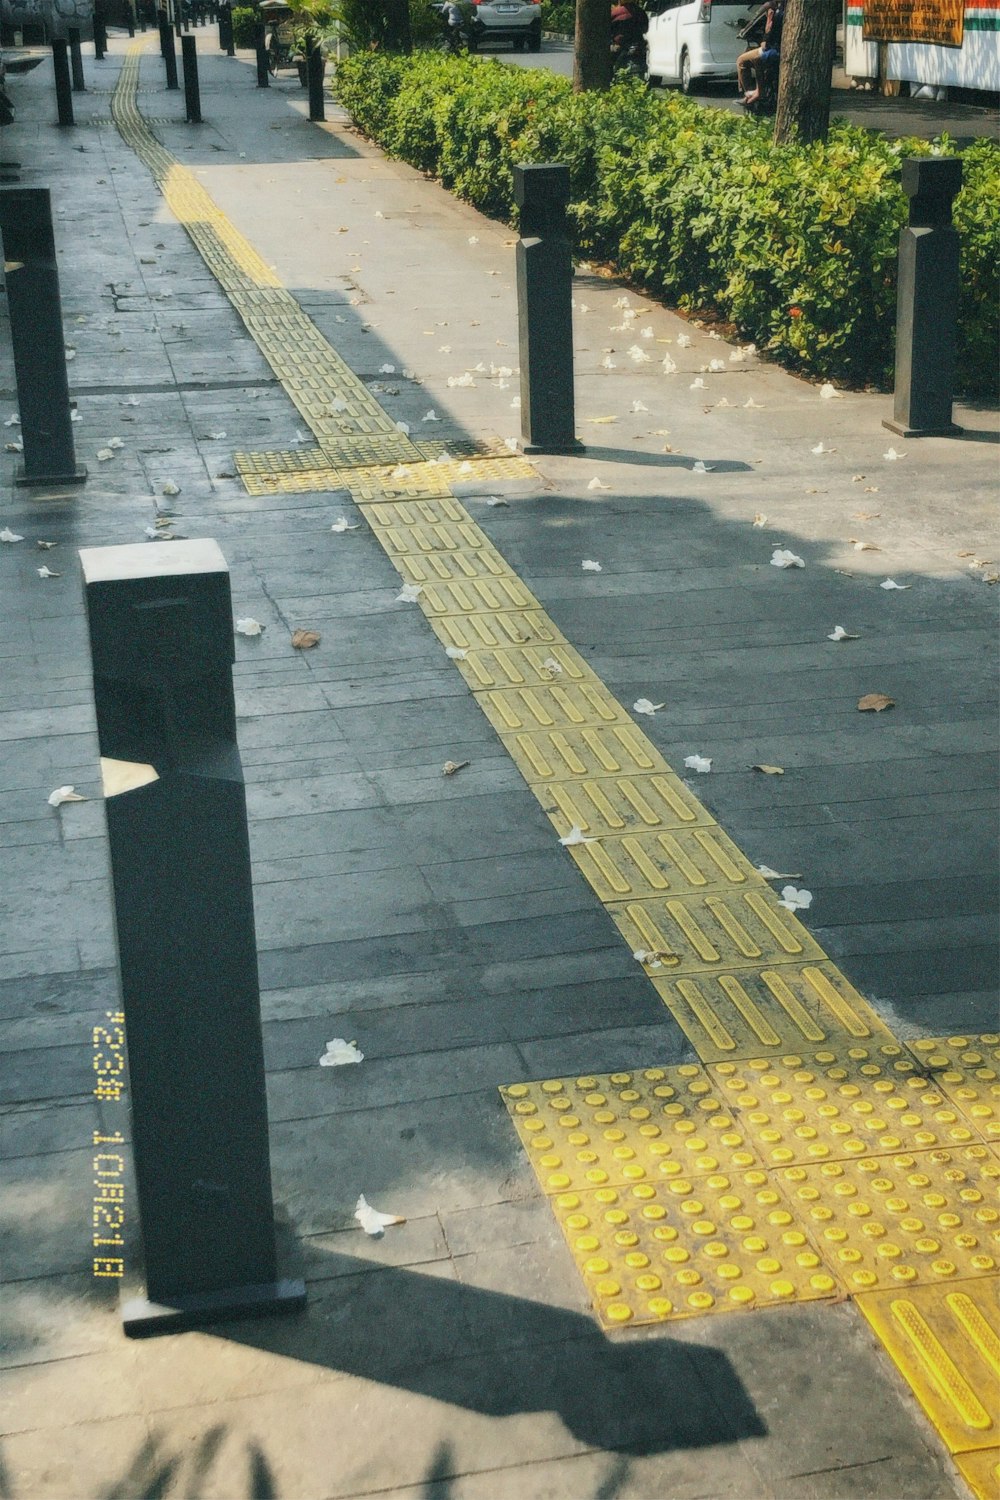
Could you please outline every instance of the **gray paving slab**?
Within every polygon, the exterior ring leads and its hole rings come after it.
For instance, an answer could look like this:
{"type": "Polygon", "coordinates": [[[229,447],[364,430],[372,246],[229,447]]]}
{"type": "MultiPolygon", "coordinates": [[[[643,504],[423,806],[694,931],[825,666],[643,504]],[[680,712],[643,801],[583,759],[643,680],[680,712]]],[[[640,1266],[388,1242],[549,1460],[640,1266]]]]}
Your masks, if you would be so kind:
{"type": "MultiPolygon", "coordinates": [[[[568,1497],[941,1500],[964,1493],[948,1459],[852,1307],[804,1305],[752,1317],[703,1318],[609,1341],[591,1319],[581,1283],[496,1092],[501,1082],[687,1061],[692,1051],[578,873],[419,611],[396,603],[399,575],[367,530],[332,536],[332,521],[358,512],[344,492],[250,497],[231,473],[233,450],[290,446],[302,423],[137,161],[108,123],[57,133],[41,73],[19,84],[18,148],[32,182],[54,188],[70,371],[91,480],[67,502],[10,489],[13,455],[0,454],[0,519],[29,540],[0,554],[0,845],[0,1040],[5,1062],[0,1134],[8,1167],[0,1216],[8,1269],[0,1380],[4,1481],[14,1500],[173,1495],[555,1500],[568,1497]],[[88,1135],[120,1126],[91,1095],[91,1028],[116,1001],[105,839],[76,548],[134,540],[168,507],[178,534],[217,537],[232,567],[234,607],[267,625],[262,639],[235,639],[238,730],[247,778],[270,1096],[272,1160],[283,1247],[311,1285],[304,1316],[131,1345],[121,1338],[111,1286],[87,1275],[88,1135]],[[407,1222],[369,1242],[352,1220],[360,1192],[407,1222]],[[324,1043],[342,1033],[367,1054],[358,1068],[319,1068],[324,1043]],[[301,656],[288,643],[296,625],[320,626],[322,646],[301,656]],[[36,539],[53,539],[56,580],[38,580],[36,539]],[[49,809],[48,791],[71,781],[92,800],[49,809]],[[119,433],[122,456],[98,465],[95,450],[119,433]],[[445,758],[472,763],[445,779],[445,758]]],[[[580,268],[578,291],[593,308],[577,325],[582,458],[543,460],[538,484],[470,484],[465,504],[625,707],[644,695],[667,706],[642,727],[674,764],[693,749],[713,756],[713,773],[691,785],[754,859],[799,872],[815,896],[806,922],[886,1018],[907,1035],[985,1026],[995,1010],[995,597],[959,554],[993,555],[991,446],[933,440],[886,464],[882,397],[855,393],[821,404],[814,388],[752,358],[709,394],[756,399],[767,410],[712,409],[687,385],[717,349],[705,331],[630,293],[659,339],[694,336],[677,378],[599,368],[622,288],[580,268]],[[853,706],[867,690],[891,691],[897,709],[871,720],[853,706]],[[806,569],[779,573],[767,560],[778,544],[802,553],[806,569]],[[836,622],[861,638],[842,647],[825,639],[836,622]],[[782,779],[752,773],[755,760],[784,765],[782,779]],[[894,596],[877,588],[887,574],[912,587],[894,596]]],[[[157,127],[352,365],[421,437],[505,437],[516,431],[516,379],[480,373],[470,390],[446,382],[475,363],[517,363],[510,233],[370,148],[336,118],[312,127],[291,81],[257,93],[248,59],[228,60],[202,47],[206,128],[157,127]]],[[[80,108],[106,117],[124,43],[87,69],[99,88],[80,108]]],[[[140,101],[157,117],[178,110],[149,58],[140,101]]],[[[0,326],[0,418],[14,408],[8,341],[0,326]]],[[[988,411],[960,418],[990,437],[998,420],[988,411]]]]}

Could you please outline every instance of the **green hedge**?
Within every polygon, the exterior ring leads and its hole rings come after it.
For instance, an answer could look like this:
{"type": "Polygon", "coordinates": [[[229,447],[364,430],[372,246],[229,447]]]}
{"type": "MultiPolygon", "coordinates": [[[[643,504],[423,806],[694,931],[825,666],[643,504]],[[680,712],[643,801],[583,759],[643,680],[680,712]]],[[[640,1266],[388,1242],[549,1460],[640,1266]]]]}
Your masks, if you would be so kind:
{"type": "MultiPolygon", "coordinates": [[[[418,54],[408,58],[371,54],[349,58],[338,71],[338,96],[361,130],[390,153],[422,169],[493,217],[513,220],[512,167],[522,161],[562,161],[570,166],[576,243],[580,253],[614,264],[637,284],[687,310],[715,310],[781,363],[817,378],[888,388],[892,380],[898,230],[906,218],[906,201],[897,179],[901,156],[955,148],[916,140],[886,141],[866,131],[837,123],[824,144],[774,147],[769,124],[697,105],[677,94],[660,94],[628,81],[604,93],[573,94],[568,81],[545,71],[515,69],[493,61],[418,54]]],[[[962,394],[988,397],[998,390],[996,350],[1000,328],[996,270],[1000,223],[1000,148],[985,138],[964,150],[965,178],[954,216],[962,237],[959,373],[962,394]]]]}

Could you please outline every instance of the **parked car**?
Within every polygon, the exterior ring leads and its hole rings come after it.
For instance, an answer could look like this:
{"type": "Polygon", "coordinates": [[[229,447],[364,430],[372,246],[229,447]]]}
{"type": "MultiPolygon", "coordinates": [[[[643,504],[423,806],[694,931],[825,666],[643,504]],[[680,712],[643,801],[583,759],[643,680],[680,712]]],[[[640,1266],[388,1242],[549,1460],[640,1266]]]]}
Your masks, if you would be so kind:
{"type": "Polygon", "coordinates": [[[736,79],[736,60],[747,45],[738,36],[760,5],[744,0],[646,0],[650,20],[647,36],[649,81],[678,84],[686,94],[700,81],[736,79]]]}
{"type": "Polygon", "coordinates": [[[511,42],[515,50],[527,50],[537,52],[541,50],[542,32],[540,0],[472,0],[469,33],[470,50],[476,50],[502,40],[511,42]]]}

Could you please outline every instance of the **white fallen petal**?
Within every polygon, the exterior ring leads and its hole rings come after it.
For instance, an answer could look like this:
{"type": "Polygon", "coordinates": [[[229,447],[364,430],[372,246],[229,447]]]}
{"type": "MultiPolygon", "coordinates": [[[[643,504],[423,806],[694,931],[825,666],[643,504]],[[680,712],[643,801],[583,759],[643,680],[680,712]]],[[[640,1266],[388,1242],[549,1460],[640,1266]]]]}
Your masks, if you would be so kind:
{"type": "Polygon", "coordinates": [[[436,411],[432,408],[423,416],[422,421],[425,422],[438,422],[442,420],[436,413],[436,411]]]}
{"type": "Polygon", "coordinates": [[[729,409],[732,405],[726,397],[722,397],[715,405],[715,409],[729,409]]]}
{"type": "Polygon", "coordinates": [[[396,602],[416,602],[422,592],[422,586],[407,583],[403,585],[400,592],[396,597],[396,602]]]}
{"type": "Polygon", "coordinates": [[[842,393],[835,388],[831,383],[827,382],[820,387],[819,395],[821,399],[827,400],[834,399],[843,399],[842,393]]]}
{"type": "Polygon", "coordinates": [[[501,496],[492,495],[485,497],[485,503],[490,507],[509,506],[509,501],[505,498],[501,496]]]}
{"type": "Polygon", "coordinates": [[[404,435],[409,435],[411,429],[409,424],[404,421],[397,421],[395,425],[396,429],[397,430],[404,435]]]}
{"type": "Polygon", "coordinates": [[[785,569],[790,568],[804,568],[805,564],[803,559],[787,549],[775,548],[770,561],[772,566],[785,569]]]}
{"type": "Polygon", "coordinates": [[[451,344],[445,344],[440,346],[438,352],[447,353],[451,352],[451,344]]]}
{"type": "Polygon", "coordinates": [[[66,802],[81,802],[89,799],[77,793],[72,785],[67,785],[55,789],[47,798],[48,806],[57,807],[66,802]]]}
{"type": "Polygon", "coordinates": [[[606,490],[610,490],[611,486],[606,484],[600,480],[600,478],[595,476],[587,485],[588,491],[606,490]]]}
{"type": "Polygon", "coordinates": [[[673,374],[677,373],[678,367],[676,363],[669,354],[665,354],[663,358],[661,367],[664,374],[673,374]]]}
{"type": "Polygon", "coordinates": [[[645,326],[640,331],[640,337],[646,340],[652,340],[654,337],[654,330],[652,326],[645,326]]]}
{"type": "Polygon", "coordinates": [[[362,1194],[357,1201],[354,1217],[368,1235],[379,1238],[384,1232],[385,1228],[394,1225],[405,1223],[405,1219],[401,1216],[383,1213],[376,1210],[369,1205],[362,1194]]]}
{"type": "Polygon", "coordinates": [[[806,909],[811,905],[813,898],[811,893],[804,889],[798,889],[790,884],[783,887],[781,898],[777,904],[791,911],[806,909]]]}
{"type": "Polygon", "coordinates": [[[107,447],[113,451],[118,451],[124,448],[124,440],[120,437],[113,437],[108,440],[107,447]]]}
{"type": "Polygon", "coordinates": [[[900,585],[890,578],[886,578],[880,585],[881,589],[889,591],[903,591],[913,586],[909,585],[900,585]]]}
{"type": "Polygon", "coordinates": [[[355,1043],[349,1042],[342,1038],[334,1038],[326,1043],[326,1052],[320,1057],[319,1062],[320,1067],[333,1067],[360,1063],[364,1058],[364,1054],[360,1052],[355,1043]]]}
{"type": "Polygon", "coordinates": [[[541,665],[545,669],[550,673],[557,676],[563,674],[563,667],[554,657],[550,656],[543,661],[541,665]]]}
{"type": "Polygon", "coordinates": [[[596,840],[584,836],[582,830],[578,825],[574,824],[567,835],[559,839],[560,844],[564,846],[569,847],[592,843],[596,840]]]}
{"type": "Polygon", "coordinates": [[[647,413],[650,409],[639,399],[633,401],[631,409],[632,413],[647,413]]]}
{"type": "Polygon", "coordinates": [[[265,627],[253,617],[243,617],[237,619],[235,623],[235,632],[248,637],[259,636],[265,627]]]}
{"type": "Polygon", "coordinates": [[[710,361],[708,368],[709,372],[714,373],[720,373],[725,371],[725,362],[720,359],[714,359],[710,361]]]}
{"type": "Polygon", "coordinates": [[[411,472],[410,468],[404,464],[399,464],[391,471],[390,478],[395,479],[401,479],[409,477],[411,472]]]}
{"type": "Polygon", "coordinates": [[[138,407],[141,403],[139,398],[133,395],[126,398],[122,404],[131,407],[138,407]]]}
{"type": "Polygon", "coordinates": [[[70,416],[71,422],[77,423],[82,422],[82,417],[80,412],[75,408],[71,410],[70,416]]]}
{"type": "Polygon", "coordinates": [[[383,363],[379,368],[379,374],[392,374],[396,373],[396,367],[390,363],[383,363]]]}
{"type": "Polygon", "coordinates": [[[517,454],[519,446],[518,438],[511,436],[505,438],[504,441],[505,445],[512,454],[517,454]]]}
{"type": "Polygon", "coordinates": [[[99,462],[105,462],[114,459],[114,451],[109,447],[104,447],[96,451],[96,456],[99,462]]]}
{"type": "Polygon", "coordinates": [[[688,348],[692,346],[693,341],[690,336],[681,333],[678,337],[676,341],[678,348],[688,348]]]}
{"type": "Polygon", "coordinates": [[[17,414],[13,414],[4,421],[4,426],[9,428],[19,426],[20,424],[20,418],[17,414]]]}
{"type": "Polygon", "coordinates": [[[449,659],[456,660],[465,660],[468,654],[466,649],[450,646],[446,648],[446,655],[449,659]]]}
{"type": "Polygon", "coordinates": [[[704,461],[698,460],[692,465],[692,472],[700,474],[706,474],[714,471],[714,466],[706,465],[704,461]]]}
{"type": "Polygon", "coordinates": [[[751,397],[743,404],[745,409],[753,409],[760,410],[765,409],[763,405],[757,402],[751,397]]]}
{"type": "Polygon", "coordinates": [[[835,642],[858,639],[858,635],[848,633],[842,625],[836,625],[832,632],[828,634],[827,639],[835,642]]]}
{"type": "Polygon", "coordinates": [[[180,487],[168,480],[161,488],[161,493],[165,496],[175,496],[180,493],[180,487]]]}
{"type": "Polygon", "coordinates": [[[698,377],[690,384],[689,389],[694,390],[703,390],[707,389],[705,382],[701,377],[698,377]]]}
{"type": "Polygon", "coordinates": [[[479,237],[475,235],[468,236],[468,242],[471,246],[479,243],[479,237]]]}
{"type": "Polygon", "coordinates": [[[730,363],[736,364],[744,361],[746,357],[745,351],[741,349],[738,349],[731,352],[729,358],[730,363]]]}
{"type": "Polygon", "coordinates": [[[632,345],[627,351],[630,357],[635,364],[639,364],[647,362],[651,362],[651,356],[638,345],[632,345]]]}
{"type": "Polygon", "coordinates": [[[293,440],[296,445],[303,445],[309,443],[311,440],[310,435],[304,432],[300,429],[296,429],[295,435],[293,440]]]}
{"type": "Polygon", "coordinates": [[[338,398],[330,401],[329,408],[331,414],[339,414],[347,409],[347,403],[343,400],[338,398]]]}
{"type": "Polygon", "coordinates": [[[617,364],[609,354],[605,356],[601,363],[603,368],[610,370],[617,368],[617,364]]]}
{"type": "Polygon", "coordinates": [[[836,449],[826,447],[822,440],[810,450],[813,454],[818,456],[831,453],[836,451],[836,449]]]}
{"type": "Polygon", "coordinates": [[[336,522],[331,525],[330,529],[332,533],[340,534],[360,528],[360,523],[349,523],[345,517],[340,517],[336,522]]]}
{"type": "Polygon", "coordinates": [[[798,875],[793,876],[780,872],[776,871],[764,864],[760,864],[757,868],[762,877],[767,880],[785,880],[795,878],[802,878],[798,875]]]}
{"type": "Polygon", "coordinates": [[[646,698],[639,698],[633,705],[633,711],[644,715],[653,716],[657,710],[661,709],[666,705],[663,703],[654,703],[650,700],[646,698]]]}
{"type": "Polygon", "coordinates": [[[61,573],[51,571],[45,565],[36,570],[39,577],[43,579],[62,577],[61,573]]]}
{"type": "Polygon", "coordinates": [[[757,513],[754,518],[752,524],[754,528],[761,529],[766,528],[768,517],[763,513],[757,513]]]}
{"type": "Polygon", "coordinates": [[[206,433],[205,438],[211,441],[221,441],[226,439],[227,435],[226,430],[220,430],[206,433]]]}
{"type": "Polygon", "coordinates": [[[624,309],[630,307],[630,301],[628,297],[623,295],[617,299],[613,304],[616,309],[624,309]]]}
{"type": "Polygon", "coordinates": [[[521,405],[521,400],[520,396],[516,396],[511,400],[510,405],[511,409],[520,409],[521,405]]]}
{"type": "Polygon", "coordinates": [[[884,460],[889,461],[896,461],[906,456],[905,453],[898,452],[894,447],[890,447],[883,455],[884,460]]]}
{"type": "Polygon", "coordinates": [[[602,566],[599,561],[591,560],[584,560],[581,564],[582,570],[593,572],[602,572],[602,566]]]}
{"type": "Polygon", "coordinates": [[[710,772],[712,764],[712,759],[697,754],[693,754],[685,758],[684,763],[685,767],[703,774],[710,772]]]}
{"type": "Polygon", "coordinates": [[[449,388],[474,388],[475,384],[473,377],[471,373],[464,373],[463,375],[448,377],[447,384],[449,388]]]}
{"type": "Polygon", "coordinates": [[[18,543],[23,541],[24,537],[5,527],[0,533],[0,542],[10,544],[18,543]]]}

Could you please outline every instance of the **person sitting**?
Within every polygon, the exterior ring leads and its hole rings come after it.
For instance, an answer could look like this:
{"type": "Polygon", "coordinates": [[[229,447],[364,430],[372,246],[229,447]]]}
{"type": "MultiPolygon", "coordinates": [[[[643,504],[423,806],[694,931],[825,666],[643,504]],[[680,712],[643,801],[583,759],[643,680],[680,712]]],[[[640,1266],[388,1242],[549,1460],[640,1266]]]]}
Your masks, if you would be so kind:
{"type": "Polygon", "coordinates": [[[765,69],[776,66],[779,60],[784,14],[784,0],[767,0],[764,32],[759,46],[752,48],[741,54],[737,61],[737,73],[738,91],[744,104],[752,104],[759,99],[762,74],[765,69]],[[752,68],[756,84],[753,90],[748,90],[745,82],[746,72],[752,68]]]}
{"type": "Polygon", "coordinates": [[[445,28],[446,45],[450,51],[456,53],[460,51],[465,19],[460,5],[454,0],[446,0],[440,7],[440,15],[445,28]]]}
{"type": "Polygon", "coordinates": [[[620,0],[611,7],[611,48],[613,69],[631,62],[644,68],[646,48],[645,39],[649,22],[648,16],[642,5],[635,0],[620,0]]]}

